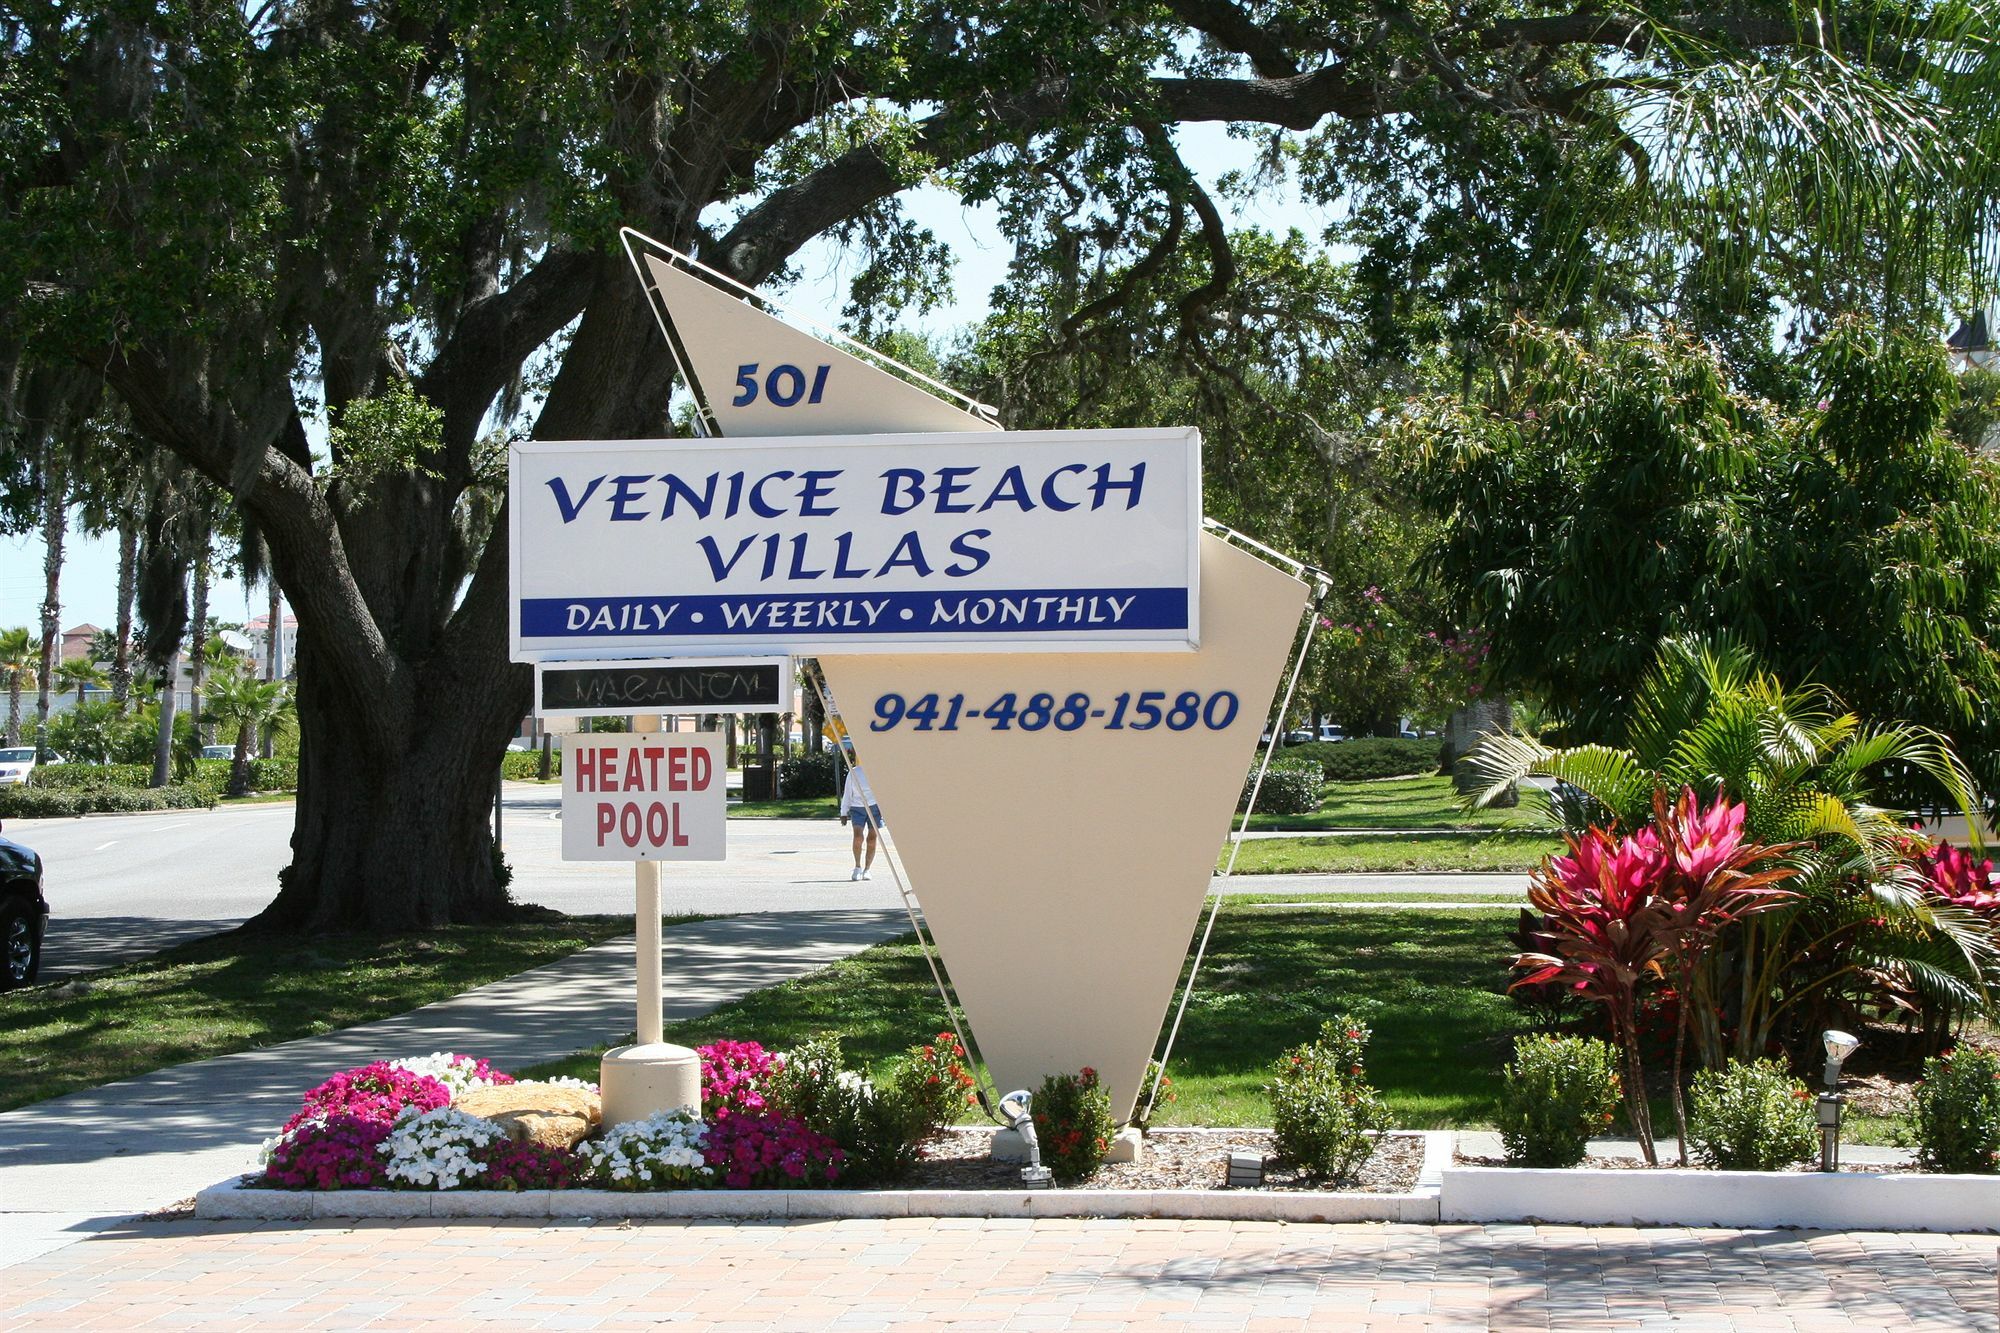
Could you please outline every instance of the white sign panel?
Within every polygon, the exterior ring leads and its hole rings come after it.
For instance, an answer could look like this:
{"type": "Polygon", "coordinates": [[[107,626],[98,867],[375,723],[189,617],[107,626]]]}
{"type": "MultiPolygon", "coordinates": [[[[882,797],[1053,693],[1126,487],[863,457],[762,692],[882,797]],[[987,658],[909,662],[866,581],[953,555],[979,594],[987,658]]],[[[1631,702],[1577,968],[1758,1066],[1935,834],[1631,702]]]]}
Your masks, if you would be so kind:
{"type": "Polygon", "coordinates": [[[725,764],[720,735],[713,733],[652,733],[574,735],[564,747],[562,778],[562,859],[588,861],[724,861],[726,820],[725,764]]]}
{"type": "Polygon", "coordinates": [[[917,434],[705,441],[525,442],[514,445],[510,473],[514,660],[784,653],[1186,650],[1198,645],[1200,436],[1192,427],[1175,429],[917,434]]]}

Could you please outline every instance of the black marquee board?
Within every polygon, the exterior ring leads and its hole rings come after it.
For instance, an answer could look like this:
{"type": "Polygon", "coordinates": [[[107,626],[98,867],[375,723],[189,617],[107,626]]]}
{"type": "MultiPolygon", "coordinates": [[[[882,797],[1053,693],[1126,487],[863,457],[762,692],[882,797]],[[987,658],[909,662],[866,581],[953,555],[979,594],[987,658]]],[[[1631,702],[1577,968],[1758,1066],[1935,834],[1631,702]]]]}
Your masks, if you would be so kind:
{"type": "Polygon", "coordinates": [[[791,708],[792,666],[789,658],[590,661],[546,662],[536,670],[536,713],[542,717],[749,712],[786,712],[791,708]]]}

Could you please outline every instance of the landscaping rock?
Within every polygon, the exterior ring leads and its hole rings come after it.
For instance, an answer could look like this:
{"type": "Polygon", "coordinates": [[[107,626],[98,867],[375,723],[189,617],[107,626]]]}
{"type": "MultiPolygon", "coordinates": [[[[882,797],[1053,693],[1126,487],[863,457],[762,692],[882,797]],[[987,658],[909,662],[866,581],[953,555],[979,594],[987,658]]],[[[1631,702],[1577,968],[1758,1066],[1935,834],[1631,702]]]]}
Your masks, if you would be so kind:
{"type": "Polygon", "coordinates": [[[512,1140],[568,1150],[595,1132],[602,1115],[599,1095],[581,1088],[532,1082],[519,1082],[469,1091],[452,1103],[456,1109],[498,1123],[512,1140]]]}

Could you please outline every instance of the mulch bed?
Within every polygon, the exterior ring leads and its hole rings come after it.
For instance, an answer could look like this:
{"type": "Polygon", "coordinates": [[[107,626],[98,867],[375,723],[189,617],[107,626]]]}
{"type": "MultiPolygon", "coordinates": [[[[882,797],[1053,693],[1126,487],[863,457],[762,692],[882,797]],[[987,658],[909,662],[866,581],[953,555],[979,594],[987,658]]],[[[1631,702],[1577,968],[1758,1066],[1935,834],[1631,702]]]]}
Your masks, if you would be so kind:
{"type": "MultiPolygon", "coordinates": [[[[1087,1181],[1067,1188],[1090,1190],[1180,1190],[1225,1188],[1227,1158],[1233,1151],[1272,1156],[1274,1139],[1269,1130],[1190,1130],[1156,1129],[1147,1137],[1141,1162],[1105,1164],[1087,1181]]],[[[995,1162],[988,1154],[991,1129],[963,1128],[951,1130],[929,1148],[929,1155],[897,1189],[1019,1189],[1021,1162],[995,1162]]],[[[1424,1157],[1424,1139],[1415,1135],[1386,1136],[1352,1181],[1339,1185],[1338,1193],[1405,1193],[1414,1189],[1424,1157]]],[[[1267,1165],[1264,1189],[1331,1192],[1337,1187],[1282,1166],[1267,1165]]]]}

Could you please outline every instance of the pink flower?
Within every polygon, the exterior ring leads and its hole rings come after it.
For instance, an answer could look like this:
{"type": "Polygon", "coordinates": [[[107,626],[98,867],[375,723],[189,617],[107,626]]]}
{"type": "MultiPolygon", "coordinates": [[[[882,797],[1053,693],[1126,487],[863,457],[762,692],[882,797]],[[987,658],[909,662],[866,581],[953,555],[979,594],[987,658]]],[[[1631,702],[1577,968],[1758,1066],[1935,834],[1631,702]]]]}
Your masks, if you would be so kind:
{"type": "Polygon", "coordinates": [[[1696,885],[1702,884],[1736,853],[1742,842],[1745,807],[1721,799],[1704,812],[1690,790],[1685,789],[1672,814],[1676,827],[1676,864],[1679,871],[1696,885]]]}
{"type": "Polygon", "coordinates": [[[287,1133],[307,1121],[347,1116],[390,1123],[404,1107],[414,1105],[424,1112],[450,1104],[450,1090],[439,1080],[381,1061],[337,1073],[307,1093],[300,1111],[287,1121],[281,1132],[287,1133]]]}

